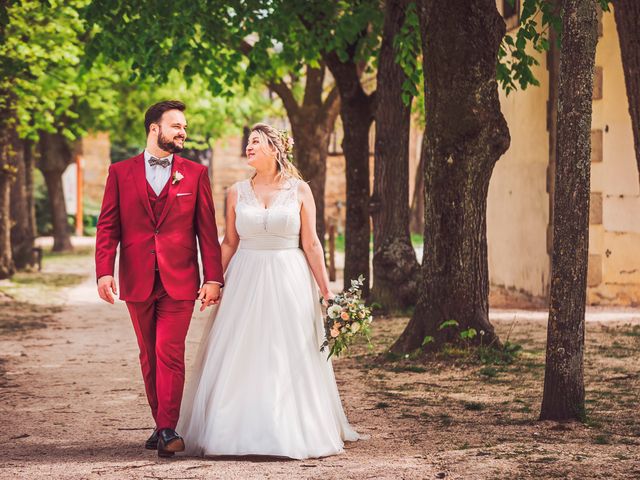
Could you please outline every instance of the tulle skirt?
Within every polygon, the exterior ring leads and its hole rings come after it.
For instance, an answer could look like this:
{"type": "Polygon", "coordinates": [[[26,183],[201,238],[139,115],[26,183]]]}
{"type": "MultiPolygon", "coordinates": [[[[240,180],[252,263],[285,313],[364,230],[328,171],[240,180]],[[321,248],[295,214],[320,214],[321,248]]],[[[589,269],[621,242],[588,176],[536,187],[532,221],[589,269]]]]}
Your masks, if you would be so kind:
{"type": "Polygon", "coordinates": [[[206,327],[194,367],[188,379],[177,430],[185,439],[187,455],[270,455],[301,459],[332,455],[343,452],[343,440],[354,441],[359,436],[350,426],[344,413],[335,380],[331,362],[327,360],[327,353],[318,351],[324,335],[316,285],[302,250],[296,249],[262,250],[238,249],[227,270],[221,303],[213,312],[206,327]]]}

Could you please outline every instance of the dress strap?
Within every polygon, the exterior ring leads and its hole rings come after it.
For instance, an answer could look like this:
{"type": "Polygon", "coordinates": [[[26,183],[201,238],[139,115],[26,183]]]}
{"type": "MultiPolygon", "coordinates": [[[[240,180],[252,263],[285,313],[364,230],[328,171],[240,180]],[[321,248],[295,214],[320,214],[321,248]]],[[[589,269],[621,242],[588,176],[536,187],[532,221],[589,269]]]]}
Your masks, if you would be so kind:
{"type": "Polygon", "coordinates": [[[250,180],[244,180],[236,183],[236,189],[238,193],[237,204],[242,204],[240,203],[252,205],[254,204],[252,190],[251,192],[250,180]]]}

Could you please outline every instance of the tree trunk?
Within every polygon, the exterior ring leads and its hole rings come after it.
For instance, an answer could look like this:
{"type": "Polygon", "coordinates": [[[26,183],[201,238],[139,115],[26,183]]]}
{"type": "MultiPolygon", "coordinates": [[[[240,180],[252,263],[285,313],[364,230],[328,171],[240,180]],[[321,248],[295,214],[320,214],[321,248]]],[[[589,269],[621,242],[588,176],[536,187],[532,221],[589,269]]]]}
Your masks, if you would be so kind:
{"type": "Polygon", "coordinates": [[[33,140],[24,140],[25,179],[25,187],[27,194],[27,206],[30,225],[29,228],[32,233],[33,231],[34,240],[38,235],[36,217],[35,182],[34,184],[34,169],[36,168],[34,146],[33,140]]]}
{"type": "Polygon", "coordinates": [[[15,271],[15,266],[12,253],[11,244],[11,186],[15,178],[16,169],[12,162],[14,156],[12,139],[15,134],[15,121],[12,95],[6,91],[0,91],[0,207],[0,279],[5,279],[11,277],[15,271]]]}
{"type": "MultiPolygon", "coordinates": [[[[11,277],[15,271],[15,267],[12,256],[11,245],[11,239],[10,200],[10,190],[13,179],[13,175],[9,165],[4,159],[0,159],[0,279],[5,279],[11,277]]],[[[4,142],[0,147],[0,157],[5,157],[7,156],[4,142]]]]}
{"type": "Polygon", "coordinates": [[[544,391],[540,418],[551,420],[585,420],[584,404],[583,360],[584,346],[584,322],[587,280],[590,178],[590,136],[592,108],[593,77],[597,36],[596,0],[563,0],[563,29],[560,61],[555,183],[553,216],[553,253],[544,391]]]}
{"type": "Polygon", "coordinates": [[[373,264],[373,287],[370,299],[378,303],[388,312],[402,311],[415,304],[418,291],[419,267],[411,241],[409,226],[409,143],[411,106],[404,105],[401,97],[406,76],[402,68],[396,61],[396,53],[392,43],[404,24],[406,4],[405,0],[390,0],[386,2],[382,42],[378,64],[376,101],[374,190],[371,202],[374,247],[373,264]]]}
{"type": "Polygon", "coordinates": [[[615,20],[618,33],[627,94],[634,138],[635,152],[640,182],[640,2],[636,0],[613,0],[615,20]]]}
{"type": "Polygon", "coordinates": [[[53,251],[69,251],[73,249],[71,242],[62,181],[62,175],[67,167],[73,160],[72,150],[64,136],[58,133],[53,134],[41,131],[39,143],[40,156],[38,166],[42,172],[47,186],[54,233],[54,242],[53,251]]]}
{"type": "Polygon", "coordinates": [[[344,138],[342,146],[346,161],[346,211],[344,285],[345,290],[351,286],[351,280],[363,275],[365,279],[363,289],[363,296],[368,296],[370,279],[369,265],[370,237],[371,233],[369,215],[370,182],[369,155],[369,128],[371,124],[371,119],[369,103],[364,96],[358,100],[349,101],[341,110],[342,123],[344,128],[344,138]]]}
{"type": "Polygon", "coordinates": [[[419,161],[415,178],[414,192],[410,212],[410,233],[422,233],[424,230],[424,199],[425,195],[424,186],[424,169],[423,156],[421,156],[419,161]]]}
{"type": "Polygon", "coordinates": [[[370,280],[369,263],[370,226],[369,215],[370,186],[369,179],[369,130],[373,120],[373,97],[366,94],[360,82],[360,69],[355,60],[355,47],[353,47],[348,61],[342,63],[335,53],[326,54],[325,58],[340,92],[341,107],[340,112],[344,133],[342,147],[346,162],[346,209],[344,289],[351,287],[351,280],[363,275],[366,279],[362,290],[365,297],[369,296],[369,284],[370,280]]]}
{"type": "MultiPolygon", "coordinates": [[[[12,92],[2,87],[0,91],[0,279],[5,279],[11,277],[15,271],[11,247],[11,218],[10,201],[11,185],[14,179],[16,170],[11,163],[12,149],[11,138],[15,129],[15,98],[12,92]]],[[[6,27],[8,19],[7,12],[10,2],[6,0],[0,0],[0,42],[4,42],[6,27]]],[[[3,79],[3,84],[10,84],[9,79],[3,79]]]]}
{"type": "Polygon", "coordinates": [[[29,269],[36,265],[34,254],[35,238],[34,221],[32,214],[33,198],[32,179],[31,164],[28,165],[25,157],[27,153],[27,143],[19,139],[16,132],[12,139],[14,159],[13,164],[17,167],[16,179],[11,188],[11,213],[12,223],[11,236],[12,254],[16,268],[20,270],[29,269]]]}
{"type": "Polygon", "coordinates": [[[425,81],[425,133],[422,147],[426,195],[425,202],[424,257],[421,269],[423,285],[414,314],[405,330],[392,348],[395,352],[408,352],[421,347],[426,336],[434,337],[426,348],[435,349],[447,342],[460,341],[460,330],[475,328],[478,334],[474,341],[499,345],[499,341],[488,319],[488,269],[486,235],[486,207],[489,182],[495,163],[508,148],[510,141],[507,124],[501,112],[495,75],[498,48],[506,28],[493,0],[471,0],[467,2],[441,2],[426,0],[418,3],[420,21],[425,81]],[[447,320],[457,320],[459,327],[438,329],[447,320]]]}

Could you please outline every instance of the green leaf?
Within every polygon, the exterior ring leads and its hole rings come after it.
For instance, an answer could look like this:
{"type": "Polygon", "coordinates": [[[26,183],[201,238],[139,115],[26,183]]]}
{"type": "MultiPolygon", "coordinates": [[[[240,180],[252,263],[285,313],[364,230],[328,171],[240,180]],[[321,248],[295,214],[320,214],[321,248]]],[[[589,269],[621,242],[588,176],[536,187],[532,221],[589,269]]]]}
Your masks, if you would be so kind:
{"type": "Polygon", "coordinates": [[[418,85],[422,84],[422,66],[419,60],[421,53],[421,45],[419,25],[419,21],[415,2],[412,2],[407,5],[405,12],[405,18],[402,27],[392,41],[395,52],[395,60],[397,64],[401,66],[406,77],[402,84],[403,92],[401,96],[404,105],[410,105],[412,98],[419,95],[418,85]]]}
{"type": "Polygon", "coordinates": [[[498,65],[496,69],[496,79],[507,94],[516,89],[516,80],[520,89],[525,89],[530,85],[540,85],[529,67],[533,65],[538,65],[538,61],[531,55],[527,54],[527,46],[531,45],[536,51],[541,53],[549,49],[548,31],[550,27],[560,34],[561,30],[561,18],[555,12],[555,7],[546,0],[523,0],[522,11],[519,21],[519,27],[514,40],[512,36],[507,34],[503,39],[498,52],[498,65]]]}
{"type": "Polygon", "coordinates": [[[460,335],[461,339],[465,340],[469,340],[474,338],[477,334],[477,330],[471,327],[467,329],[460,332],[460,335]]]}
{"type": "Polygon", "coordinates": [[[456,320],[450,319],[452,320],[443,321],[438,328],[438,330],[442,330],[445,328],[453,327],[457,327],[460,325],[459,324],[456,320]]]}
{"type": "Polygon", "coordinates": [[[435,340],[433,336],[425,336],[422,342],[421,346],[423,346],[423,347],[428,344],[434,342],[435,340]]]}

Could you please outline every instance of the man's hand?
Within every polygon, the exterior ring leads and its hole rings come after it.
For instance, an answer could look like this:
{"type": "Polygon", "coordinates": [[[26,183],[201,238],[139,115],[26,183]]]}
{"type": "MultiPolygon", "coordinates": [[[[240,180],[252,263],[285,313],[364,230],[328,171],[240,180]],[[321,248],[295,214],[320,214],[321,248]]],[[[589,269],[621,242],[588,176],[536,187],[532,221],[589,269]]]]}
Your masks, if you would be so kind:
{"type": "Polygon", "coordinates": [[[114,304],[114,299],[113,295],[117,295],[117,288],[116,283],[113,276],[107,275],[99,277],[97,287],[100,298],[109,303],[114,304]]]}
{"type": "Polygon", "coordinates": [[[201,303],[200,311],[204,311],[206,307],[213,305],[217,305],[220,300],[220,285],[216,283],[205,283],[198,291],[198,299],[201,303]]]}

